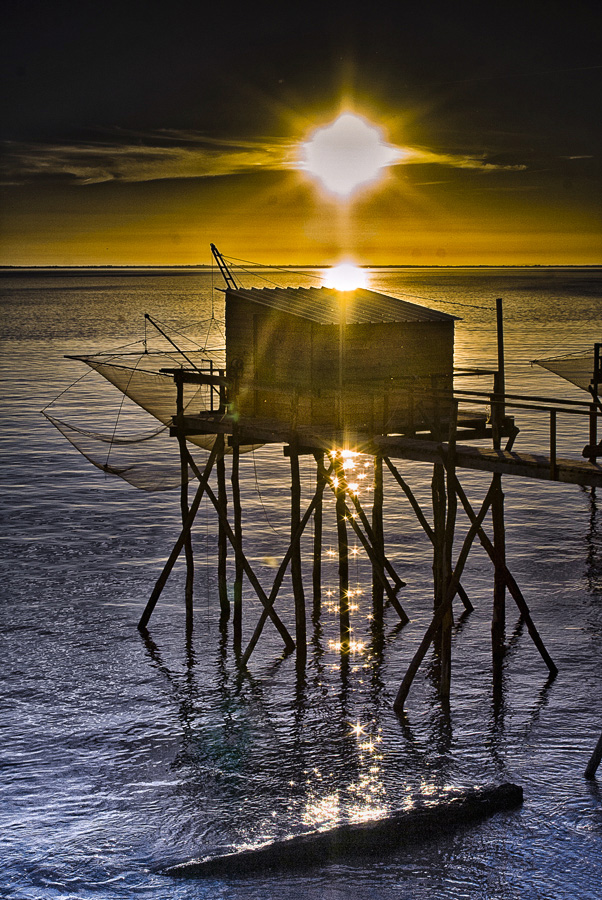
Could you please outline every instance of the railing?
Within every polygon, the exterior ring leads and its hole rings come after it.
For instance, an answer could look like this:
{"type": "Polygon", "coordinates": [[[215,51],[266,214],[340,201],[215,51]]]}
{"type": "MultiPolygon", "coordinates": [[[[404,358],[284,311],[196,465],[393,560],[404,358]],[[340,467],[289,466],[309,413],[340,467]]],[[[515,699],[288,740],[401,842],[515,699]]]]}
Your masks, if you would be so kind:
{"type": "Polygon", "coordinates": [[[602,456],[602,441],[598,444],[598,420],[602,420],[602,408],[595,398],[590,401],[578,401],[529,395],[501,393],[495,391],[487,392],[454,389],[454,396],[467,402],[490,406],[492,422],[499,421],[504,415],[507,408],[528,410],[549,414],[549,450],[551,478],[555,477],[557,473],[558,414],[586,417],[588,421],[589,442],[583,447],[582,456],[594,464],[598,456],[602,456]]]}

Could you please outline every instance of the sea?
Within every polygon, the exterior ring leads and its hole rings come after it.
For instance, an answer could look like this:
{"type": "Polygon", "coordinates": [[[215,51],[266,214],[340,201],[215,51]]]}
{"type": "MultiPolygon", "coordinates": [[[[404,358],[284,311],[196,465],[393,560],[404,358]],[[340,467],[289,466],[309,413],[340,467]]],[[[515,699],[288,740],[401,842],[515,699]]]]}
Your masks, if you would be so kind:
{"type": "MultiPolygon", "coordinates": [[[[121,393],[73,357],[126,347],[130,351],[157,337],[146,313],[175,341],[218,342],[223,330],[223,293],[218,272],[199,270],[4,270],[0,276],[2,408],[0,490],[2,509],[0,721],[0,897],[24,900],[125,900],[272,900],[440,900],[598,900],[602,895],[602,769],[589,781],[583,773],[602,730],[602,499],[595,489],[504,475],[507,561],[559,673],[552,679],[510,597],[508,601],[502,692],[493,691],[490,630],[493,586],[492,564],[478,544],[472,549],[462,582],[475,610],[468,615],[455,603],[450,705],[438,698],[436,659],[428,653],[399,716],[392,710],[395,694],[433,613],[432,549],[408,502],[388,471],[384,476],[386,554],[406,585],[398,595],[411,621],[403,628],[394,608],[386,606],[383,634],[373,628],[370,564],[354,536],[350,542],[353,653],[342,660],[338,644],[336,537],[333,500],[324,500],[322,608],[312,615],[312,531],[304,537],[303,558],[309,641],[306,666],[283,652],[282,639],[269,621],[245,670],[238,665],[231,627],[219,624],[216,516],[204,499],[195,522],[194,631],[185,634],[184,563],[177,563],[143,636],[136,625],[181,528],[180,491],[145,492],[92,466],[42,414],[42,410],[108,434],[155,428],[151,416],[124,411],[121,393]],[[443,800],[452,792],[504,782],[524,787],[523,807],[426,838],[402,841],[395,853],[339,860],[315,867],[242,876],[181,879],[165,874],[169,866],[443,800]]],[[[538,268],[382,268],[368,270],[371,288],[456,315],[456,365],[496,368],[496,298],[503,300],[507,392],[585,402],[588,394],[532,361],[589,349],[602,340],[602,269],[538,268]]],[[[244,551],[267,593],[289,542],[290,466],[281,446],[262,446],[240,456],[244,551]]],[[[520,429],[514,450],[547,452],[550,424],[546,412],[508,408],[520,429]]],[[[558,455],[578,459],[589,435],[586,416],[558,414],[558,455]]],[[[239,272],[242,285],[319,285],[321,269],[239,272]]],[[[396,461],[429,518],[432,470],[423,463],[396,461]]],[[[260,614],[260,603],[246,579],[243,588],[243,643],[246,647],[260,614]]],[[[372,459],[353,457],[363,508],[371,510],[372,459]]],[[[492,476],[463,470],[459,480],[477,509],[492,476]]],[[[288,574],[275,605],[281,619],[294,632],[292,588],[288,574]]],[[[316,480],[314,459],[301,457],[302,505],[310,503],[316,480]]],[[[458,550],[469,525],[458,512],[458,550]]],[[[490,376],[479,376],[475,390],[491,391],[490,376]]]]}

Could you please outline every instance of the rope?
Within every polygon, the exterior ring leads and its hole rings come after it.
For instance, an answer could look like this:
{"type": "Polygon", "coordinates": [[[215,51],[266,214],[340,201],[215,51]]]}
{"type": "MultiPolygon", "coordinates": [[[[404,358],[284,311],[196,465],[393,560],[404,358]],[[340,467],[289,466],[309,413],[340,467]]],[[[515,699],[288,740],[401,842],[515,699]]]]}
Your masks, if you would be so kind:
{"type": "Polygon", "coordinates": [[[267,524],[275,534],[279,534],[278,529],[273,526],[270,520],[265,506],[263,500],[259,485],[258,478],[256,463],[255,452],[255,448],[253,448],[252,453],[253,462],[254,468],[255,482],[257,494],[259,498],[267,524]]]}
{"type": "MultiPolygon", "coordinates": [[[[287,268],[274,265],[264,266],[258,263],[232,257],[223,257],[230,263],[245,263],[246,265],[259,266],[289,274],[291,270],[291,266],[287,268]]],[[[399,294],[403,297],[409,297],[413,299],[417,299],[427,303],[444,303],[449,301],[398,291],[397,290],[392,296],[399,294]]],[[[256,272],[250,272],[241,265],[237,265],[236,267],[250,276],[256,277],[275,287],[281,287],[279,285],[267,277],[256,272]]],[[[492,307],[459,302],[454,302],[453,306],[491,311],[492,307]]],[[[306,277],[318,280],[322,280],[322,276],[317,274],[306,272],[306,277]]]]}
{"type": "MultiPolygon", "coordinates": [[[[409,297],[413,299],[418,299],[423,301],[426,303],[445,303],[450,302],[444,299],[440,299],[407,293],[398,290],[390,296],[395,296],[395,294],[401,294],[402,297],[409,297]]],[[[450,305],[468,308],[478,309],[488,311],[492,310],[492,306],[484,306],[454,301],[450,305]]]]}
{"type": "Polygon", "coordinates": [[[550,362],[558,360],[576,358],[581,358],[589,356],[593,352],[593,348],[591,347],[584,350],[573,351],[553,357],[546,357],[545,359],[537,360],[532,360],[530,364],[542,362],[550,362]]]}
{"type": "Polygon", "coordinates": [[[92,374],[94,370],[88,369],[72,383],[58,394],[55,398],[50,401],[40,412],[43,413],[59,400],[60,398],[82,380],[92,374]]]}
{"type": "MultiPolygon", "coordinates": [[[[126,397],[126,391],[123,391],[121,401],[117,413],[114,427],[105,462],[105,467],[108,467],[109,460],[115,439],[116,431],[118,426],[119,420],[126,397]]],[[[137,362],[129,377],[127,387],[128,389],[138,364],[137,362]]]]}

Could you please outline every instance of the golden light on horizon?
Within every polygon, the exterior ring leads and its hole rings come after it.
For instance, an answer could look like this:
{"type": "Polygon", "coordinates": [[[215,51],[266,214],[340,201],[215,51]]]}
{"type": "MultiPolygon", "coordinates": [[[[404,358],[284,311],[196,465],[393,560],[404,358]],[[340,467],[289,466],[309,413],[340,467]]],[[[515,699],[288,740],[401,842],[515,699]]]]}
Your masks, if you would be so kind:
{"type": "Polygon", "coordinates": [[[385,141],[381,130],[356,114],[342,113],[332,124],[317,129],[301,147],[300,168],[318,180],[326,191],[339,197],[349,197],[362,187],[376,182],[382,174],[384,169],[400,159],[403,151],[385,141]]]}
{"type": "Polygon", "coordinates": [[[326,271],[322,286],[344,292],[367,287],[368,283],[368,274],[365,270],[350,263],[343,263],[326,271]]]}

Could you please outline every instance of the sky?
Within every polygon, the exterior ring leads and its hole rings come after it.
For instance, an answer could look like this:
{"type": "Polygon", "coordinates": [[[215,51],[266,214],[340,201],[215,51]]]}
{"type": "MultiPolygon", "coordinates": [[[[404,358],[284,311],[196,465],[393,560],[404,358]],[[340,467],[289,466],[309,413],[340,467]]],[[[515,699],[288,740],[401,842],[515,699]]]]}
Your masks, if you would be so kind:
{"type": "MultiPolygon", "coordinates": [[[[347,259],[366,265],[589,265],[602,263],[602,40],[602,4],[597,0],[495,2],[324,2],[290,3],[123,2],[11,0],[5,8],[0,50],[1,104],[0,265],[209,265],[211,241],[228,257],[269,264],[332,264],[347,259]],[[329,191],[307,167],[307,145],[342,114],[353,115],[375,128],[386,153],[377,179],[344,196],[329,191]]],[[[351,151],[339,146],[342,167],[351,151]]]]}

